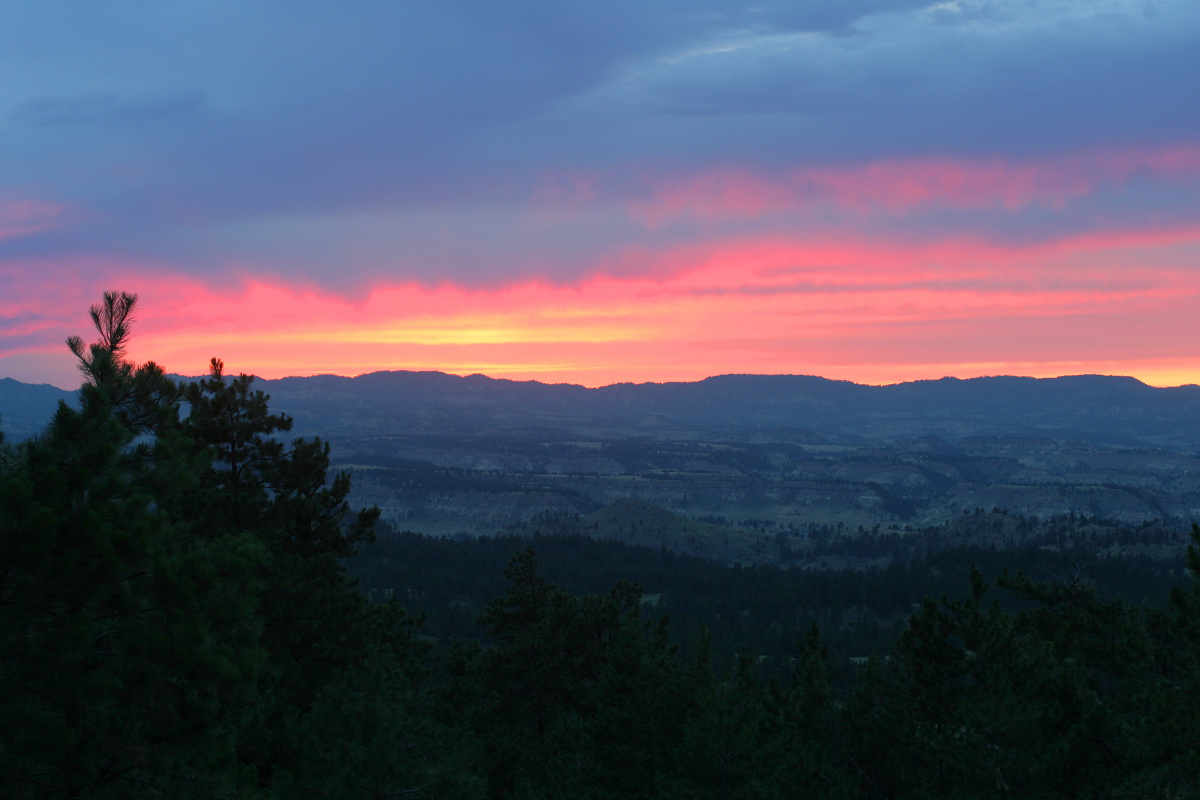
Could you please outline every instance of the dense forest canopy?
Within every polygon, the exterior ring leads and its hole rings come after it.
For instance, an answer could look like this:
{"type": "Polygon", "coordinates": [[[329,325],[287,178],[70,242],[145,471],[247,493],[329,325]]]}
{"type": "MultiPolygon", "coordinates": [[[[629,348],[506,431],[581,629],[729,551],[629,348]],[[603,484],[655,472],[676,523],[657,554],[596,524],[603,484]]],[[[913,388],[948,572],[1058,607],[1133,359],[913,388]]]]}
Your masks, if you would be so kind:
{"type": "MultiPolygon", "coordinates": [[[[1091,570],[1108,595],[1068,568],[1048,578],[1020,571],[1025,556],[931,548],[903,553],[889,569],[843,573],[734,568],[570,535],[453,544],[380,529],[377,509],[352,510],[346,474],[330,475],[329,446],[317,439],[287,439],[292,424],[245,375],[230,377],[214,357],[207,378],[184,385],[126,356],[137,296],[110,292],[91,310],[98,341],[69,340],[84,377],[77,408],[63,404],[40,436],[0,448],[0,793],[13,798],[203,797],[208,798],[669,798],[1200,797],[1200,589],[1179,563],[1123,587],[1091,570]],[[869,648],[887,654],[847,669],[855,621],[822,614],[839,593],[880,624],[869,648]],[[538,551],[560,566],[592,573],[550,582],[538,551]],[[1178,584],[1167,597],[1136,594],[1148,577],[1178,584]],[[704,607],[704,586],[741,595],[704,607]],[[944,577],[943,598],[910,594],[944,577]],[[763,658],[768,630],[777,648],[768,670],[763,658]],[[429,608],[429,626],[402,606],[429,608]],[[1005,603],[987,582],[998,573],[1005,603]],[[349,562],[372,596],[347,574],[349,562]]],[[[919,538],[864,539],[859,546],[904,549],[919,538]]],[[[1200,571],[1200,528],[1193,527],[1186,570],[1200,571]]],[[[1073,526],[1056,534],[1059,554],[1082,537],[1073,526]]],[[[1163,531],[1146,528],[1134,544],[1156,544],[1163,531]]]]}

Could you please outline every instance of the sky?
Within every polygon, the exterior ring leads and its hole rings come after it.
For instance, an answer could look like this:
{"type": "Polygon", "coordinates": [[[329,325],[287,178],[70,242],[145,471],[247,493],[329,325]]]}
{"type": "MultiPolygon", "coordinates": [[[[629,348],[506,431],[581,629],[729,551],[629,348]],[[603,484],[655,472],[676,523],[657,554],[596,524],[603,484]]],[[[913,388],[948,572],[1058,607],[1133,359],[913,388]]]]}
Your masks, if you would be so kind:
{"type": "Polygon", "coordinates": [[[598,386],[618,382],[695,380],[726,373],[808,374],[875,384],[949,376],[1119,374],[1166,386],[1200,382],[1200,4],[1192,0],[806,0],[802,2],[495,0],[382,1],[11,0],[0,6],[0,376],[74,389],[80,379],[64,339],[92,333],[87,311],[109,289],[140,295],[130,354],[180,374],[201,374],[215,355],[232,371],[270,377],[407,368],[598,386]]]}

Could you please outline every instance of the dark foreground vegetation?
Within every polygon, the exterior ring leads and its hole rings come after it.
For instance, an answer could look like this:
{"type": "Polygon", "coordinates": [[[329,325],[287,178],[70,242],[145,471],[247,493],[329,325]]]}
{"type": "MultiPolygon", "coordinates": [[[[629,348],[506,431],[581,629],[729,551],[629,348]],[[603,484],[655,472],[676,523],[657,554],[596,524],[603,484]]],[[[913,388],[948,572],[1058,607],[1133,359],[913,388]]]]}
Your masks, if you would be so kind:
{"type": "MultiPolygon", "coordinates": [[[[964,556],[998,573],[994,552],[925,547],[874,570],[836,573],[725,568],[669,554],[559,535],[534,542],[567,589],[547,579],[527,539],[445,544],[390,532],[352,566],[379,601],[369,599],[345,570],[346,559],[373,538],[377,512],[349,509],[347,478],[328,476],[329,449],[318,440],[282,442],[291,420],[272,413],[246,376],[228,380],[215,358],[209,378],[182,388],[152,364],[136,366],[123,357],[133,297],[113,294],[92,311],[101,339],[92,346],[71,340],[85,374],[78,410],[63,405],[42,435],[0,451],[0,796],[19,798],[552,798],[983,798],[1200,798],[1200,591],[1181,567],[1146,566],[1158,595],[1135,580],[1103,596],[1082,580],[1065,538],[1033,544],[1030,553],[1058,553],[1045,575],[1011,572],[1002,578],[1004,607],[964,556]],[[887,652],[847,673],[841,656],[887,652]],[[427,628],[401,605],[431,610],[427,628]],[[931,587],[954,599],[916,598],[931,587]]],[[[1186,567],[1200,571],[1200,529],[1194,529],[1186,567]]]]}
{"type": "MultiPolygon", "coordinates": [[[[671,640],[688,654],[702,629],[710,635],[710,663],[721,669],[736,665],[742,655],[753,655],[758,674],[785,678],[791,669],[798,633],[818,625],[836,688],[852,687],[859,665],[867,656],[886,657],[925,597],[955,597],[967,591],[973,569],[1003,585],[987,595],[1013,615],[1036,606],[1015,574],[1029,575],[1048,585],[1069,586],[1140,606],[1165,609],[1172,584],[1186,580],[1183,566],[1186,535],[1153,525],[1131,528],[1076,518],[1041,523],[1018,544],[1000,548],[992,545],[948,544],[949,530],[840,537],[818,545],[823,559],[855,566],[812,569],[732,566],[676,552],[588,538],[577,533],[506,535],[459,540],[391,530],[380,524],[377,538],[346,563],[350,572],[373,600],[397,599],[411,612],[425,617],[420,632],[442,652],[457,641],[488,639],[478,617],[489,601],[507,590],[504,568],[515,553],[533,546],[544,577],[576,595],[602,594],[623,579],[642,588],[643,616],[666,617],[671,640]]],[[[560,521],[547,518],[539,527],[554,531],[560,521]]]]}

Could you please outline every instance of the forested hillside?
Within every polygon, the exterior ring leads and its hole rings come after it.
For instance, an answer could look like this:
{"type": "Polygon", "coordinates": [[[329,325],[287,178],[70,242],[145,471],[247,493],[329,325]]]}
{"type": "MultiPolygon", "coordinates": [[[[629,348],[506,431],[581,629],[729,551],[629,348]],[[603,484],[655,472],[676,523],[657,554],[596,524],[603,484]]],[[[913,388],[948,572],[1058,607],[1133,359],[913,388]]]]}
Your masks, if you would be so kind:
{"type": "MultiPolygon", "coordinates": [[[[17,798],[842,798],[1023,797],[1182,798],[1200,796],[1200,586],[1200,527],[1185,554],[1166,562],[1180,532],[1158,525],[1125,526],[1074,517],[1027,529],[1017,546],[937,545],[918,530],[813,542],[805,557],[856,560],[856,570],[748,568],[562,532],[549,536],[450,542],[379,528],[377,510],[349,507],[350,477],[330,472],[330,449],[319,439],[290,439],[291,418],[274,412],[249,376],[229,377],[217,358],[205,380],[177,384],[156,364],[133,364],[125,355],[136,297],[113,293],[91,310],[99,341],[70,340],[85,377],[76,408],[63,404],[39,436],[0,448],[0,794],[17,798]]],[[[980,512],[978,531],[1006,531],[1001,512],[980,512]]],[[[771,547],[799,547],[785,536],[771,547]]]]}
{"type": "MultiPolygon", "coordinates": [[[[781,674],[790,664],[798,632],[818,624],[839,686],[852,685],[856,661],[887,655],[924,597],[952,597],[962,594],[975,568],[990,582],[1021,572],[1048,583],[1086,588],[1102,598],[1165,610],[1172,585],[1186,578],[1182,567],[1187,535],[1159,527],[1123,528],[1075,518],[1048,522],[1005,546],[938,527],[921,532],[832,537],[815,545],[807,566],[786,569],[770,566],[744,568],[664,549],[591,538],[564,520],[546,519],[533,531],[459,540],[380,528],[377,538],[346,563],[369,596],[380,600],[394,595],[412,611],[426,616],[421,633],[444,648],[454,640],[483,638],[477,617],[488,601],[504,591],[503,568],[513,554],[532,545],[548,579],[578,595],[600,594],[620,580],[631,580],[643,589],[643,613],[649,617],[668,616],[672,638],[687,651],[703,629],[711,633],[713,664],[730,666],[743,654],[753,654],[760,674],[781,674]]],[[[1001,588],[989,596],[1014,614],[1031,606],[1021,593],[1001,588]]]]}
{"type": "MultiPolygon", "coordinates": [[[[1156,519],[1184,529],[1200,512],[1200,442],[1193,421],[1200,412],[1200,387],[1156,389],[1125,378],[1094,376],[1040,380],[1013,378],[928,381],[877,387],[798,376],[725,376],[690,384],[622,385],[593,389],[399,371],[348,378],[321,376],[257,382],[271,392],[273,408],[294,418],[295,430],[331,443],[331,464],[354,474],[353,507],[380,507],[383,519],[423,533],[489,535],[548,513],[590,514],[621,499],[643,501],[692,520],[723,518],[728,527],[804,533],[823,526],[925,527],[947,523],[965,510],[1002,508],[1027,518],[1079,514],[1137,524],[1156,519]]],[[[0,413],[14,442],[37,433],[67,392],[1,380],[0,413]]],[[[770,552],[734,546],[726,558],[759,563],[773,560],[770,552]]],[[[705,541],[688,551],[701,554],[705,541]]]]}

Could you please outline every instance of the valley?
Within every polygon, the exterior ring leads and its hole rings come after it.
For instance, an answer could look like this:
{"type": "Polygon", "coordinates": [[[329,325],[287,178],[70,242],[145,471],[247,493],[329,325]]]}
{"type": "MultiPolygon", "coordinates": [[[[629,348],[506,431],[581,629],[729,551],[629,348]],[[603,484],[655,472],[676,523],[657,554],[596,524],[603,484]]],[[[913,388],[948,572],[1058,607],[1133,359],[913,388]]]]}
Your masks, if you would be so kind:
{"type": "MultiPolygon", "coordinates": [[[[332,465],[353,475],[352,505],[381,507],[383,519],[398,529],[462,538],[544,528],[549,518],[582,518],[593,535],[740,563],[771,563],[821,538],[875,531],[909,531],[942,526],[982,509],[1033,520],[1075,515],[1133,526],[1154,522],[1182,530],[1200,513],[1200,386],[1157,389],[1127,378],[1087,376],[1041,380],[1018,378],[948,379],[875,387],[801,376],[723,376],[689,384],[620,384],[599,389],[428,373],[394,372],[347,378],[328,376],[257,381],[254,386],[270,395],[272,407],[295,418],[294,435],[319,436],[332,444],[332,465]],[[633,529],[630,508],[661,521],[633,529]]],[[[73,393],[6,380],[0,384],[0,428],[16,441],[45,423],[59,399],[70,401],[73,393]]]]}

